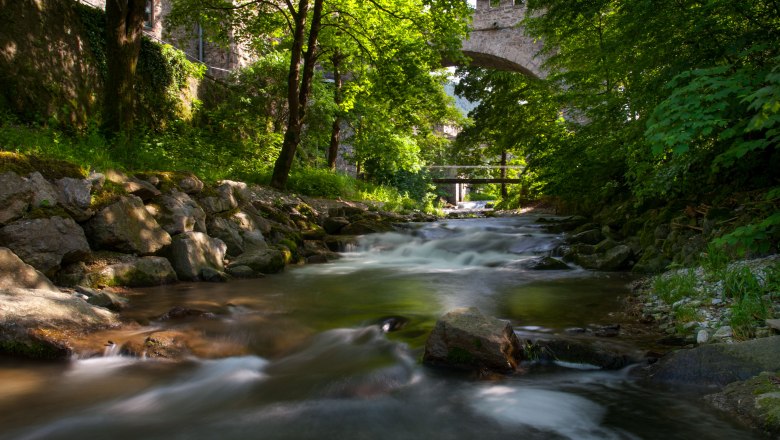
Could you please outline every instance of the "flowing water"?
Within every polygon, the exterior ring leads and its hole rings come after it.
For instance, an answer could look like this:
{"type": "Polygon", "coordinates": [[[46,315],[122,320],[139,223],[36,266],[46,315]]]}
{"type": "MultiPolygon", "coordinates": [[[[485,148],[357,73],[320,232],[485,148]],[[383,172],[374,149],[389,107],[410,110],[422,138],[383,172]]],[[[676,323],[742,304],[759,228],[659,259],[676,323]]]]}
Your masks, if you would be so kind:
{"type": "Polygon", "coordinates": [[[112,355],[110,343],[105,357],[46,364],[0,358],[0,439],[475,439],[738,439],[754,437],[679,391],[650,389],[637,384],[626,371],[601,371],[568,364],[496,380],[480,380],[468,374],[431,369],[419,364],[424,343],[438,316],[455,307],[476,306],[487,314],[510,320],[518,331],[557,333],[568,327],[613,323],[630,280],[624,275],[583,271],[528,271],[522,261],[551,252],[560,242],[560,237],[543,232],[530,216],[512,218],[456,220],[404,227],[400,232],[365,236],[360,246],[333,263],[289,269],[286,273],[261,279],[215,284],[184,284],[137,291],[123,316],[143,323],[138,332],[172,328],[202,335],[202,350],[215,358],[194,357],[182,363],[112,355]],[[214,314],[204,317],[165,321],[157,319],[174,306],[189,307],[214,314]],[[218,357],[225,349],[238,354],[218,357]]]}

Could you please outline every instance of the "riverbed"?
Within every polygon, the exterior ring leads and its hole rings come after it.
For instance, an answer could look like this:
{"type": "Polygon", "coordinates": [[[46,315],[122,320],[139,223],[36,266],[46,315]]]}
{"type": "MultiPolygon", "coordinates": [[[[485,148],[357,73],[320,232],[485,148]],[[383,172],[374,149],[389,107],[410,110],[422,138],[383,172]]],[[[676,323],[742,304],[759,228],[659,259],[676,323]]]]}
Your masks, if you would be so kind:
{"type": "MultiPolygon", "coordinates": [[[[220,345],[240,348],[241,354],[176,362],[121,356],[107,343],[106,356],[55,363],[38,363],[0,358],[0,439],[425,439],[654,439],[747,439],[756,437],[679,390],[648,388],[634,381],[630,368],[606,372],[583,365],[561,363],[521,374],[485,380],[470,374],[428,368],[420,363],[426,338],[438,317],[455,307],[476,306],[488,315],[510,320],[518,332],[556,334],[576,326],[582,328],[616,323],[631,280],[626,274],[573,270],[539,271],[525,269],[528,260],[552,252],[563,238],[544,231],[532,215],[507,218],[449,220],[432,223],[404,225],[396,232],[366,236],[339,260],[325,264],[289,268],[285,273],[254,280],[241,280],[220,284],[186,283],[134,291],[123,317],[141,323],[141,332],[153,328],[200,332],[218,354],[220,345]],[[180,320],[158,319],[175,306],[206,312],[201,316],[180,320]]],[[[627,339],[641,350],[644,341],[627,339]]]]}

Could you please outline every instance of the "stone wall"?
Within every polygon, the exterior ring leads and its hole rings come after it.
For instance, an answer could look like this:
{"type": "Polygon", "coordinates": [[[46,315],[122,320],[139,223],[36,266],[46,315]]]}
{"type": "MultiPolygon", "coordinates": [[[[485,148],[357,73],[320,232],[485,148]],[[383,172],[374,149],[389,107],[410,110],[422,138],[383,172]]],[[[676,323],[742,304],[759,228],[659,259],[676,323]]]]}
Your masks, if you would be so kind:
{"type": "Polygon", "coordinates": [[[537,56],[542,47],[541,43],[526,35],[519,25],[526,15],[526,8],[522,0],[500,0],[499,5],[491,5],[491,0],[478,0],[476,9],[473,16],[472,31],[469,39],[463,42],[463,52],[472,59],[472,65],[503,70],[518,71],[533,77],[546,77],[545,73],[541,66],[545,60],[537,56]]]}
{"type": "MultiPolygon", "coordinates": [[[[223,78],[229,75],[232,71],[250,64],[253,60],[251,53],[245,45],[237,43],[226,49],[200,39],[196,25],[191,29],[165,29],[165,19],[172,9],[172,4],[170,0],[153,0],[152,26],[144,29],[144,33],[150,38],[163,43],[171,44],[184,52],[191,61],[201,62],[208,66],[208,75],[219,78],[223,78]]],[[[105,0],[77,0],[83,3],[101,9],[105,9],[105,0]]]]}

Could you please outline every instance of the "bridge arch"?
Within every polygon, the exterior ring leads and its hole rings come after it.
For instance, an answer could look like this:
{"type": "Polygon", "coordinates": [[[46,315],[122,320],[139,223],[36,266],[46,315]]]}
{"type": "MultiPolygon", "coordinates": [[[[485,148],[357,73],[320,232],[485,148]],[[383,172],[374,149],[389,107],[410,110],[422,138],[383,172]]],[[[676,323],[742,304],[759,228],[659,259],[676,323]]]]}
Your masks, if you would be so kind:
{"type": "MultiPolygon", "coordinates": [[[[527,9],[524,0],[477,0],[470,35],[468,39],[462,42],[462,52],[471,59],[471,65],[501,70],[506,70],[519,72],[535,78],[546,78],[546,73],[542,67],[544,60],[539,54],[542,48],[542,43],[526,35],[520,23],[526,16],[527,9]]],[[[451,62],[444,64],[455,65],[451,62]]]]}

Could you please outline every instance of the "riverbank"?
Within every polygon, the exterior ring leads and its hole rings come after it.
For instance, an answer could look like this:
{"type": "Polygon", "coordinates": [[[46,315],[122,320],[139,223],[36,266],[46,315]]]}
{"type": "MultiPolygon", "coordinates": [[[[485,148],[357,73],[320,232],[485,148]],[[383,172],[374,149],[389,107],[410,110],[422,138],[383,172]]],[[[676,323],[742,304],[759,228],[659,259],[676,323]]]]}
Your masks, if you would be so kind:
{"type": "Polygon", "coordinates": [[[283,271],[287,265],[323,263],[339,257],[338,253],[354,245],[358,235],[392,230],[393,224],[414,221],[430,221],[436,218],[418,212],[406,215],[383,211],[380,204],[299,197],[261,186],[226,180],[209,185],[190,173],[159,172],[130,175],[111,170],[86,176],[76,166],[55,161],[36,168],[23,161],[16,163],[4,156],[3,171],[0,175],[0,244],[2,272],[0,279],[0,353],[39,358],[67,358],[79,350],[85,353],[100,353],[102,347],[84,347],[80,340],[89,331],[124,325],[105,313],[105,309],[119,310],[126,305],[121,289],[169,284],[184,281],[222,282],[231,279],[261,277],[283,271]]]}

